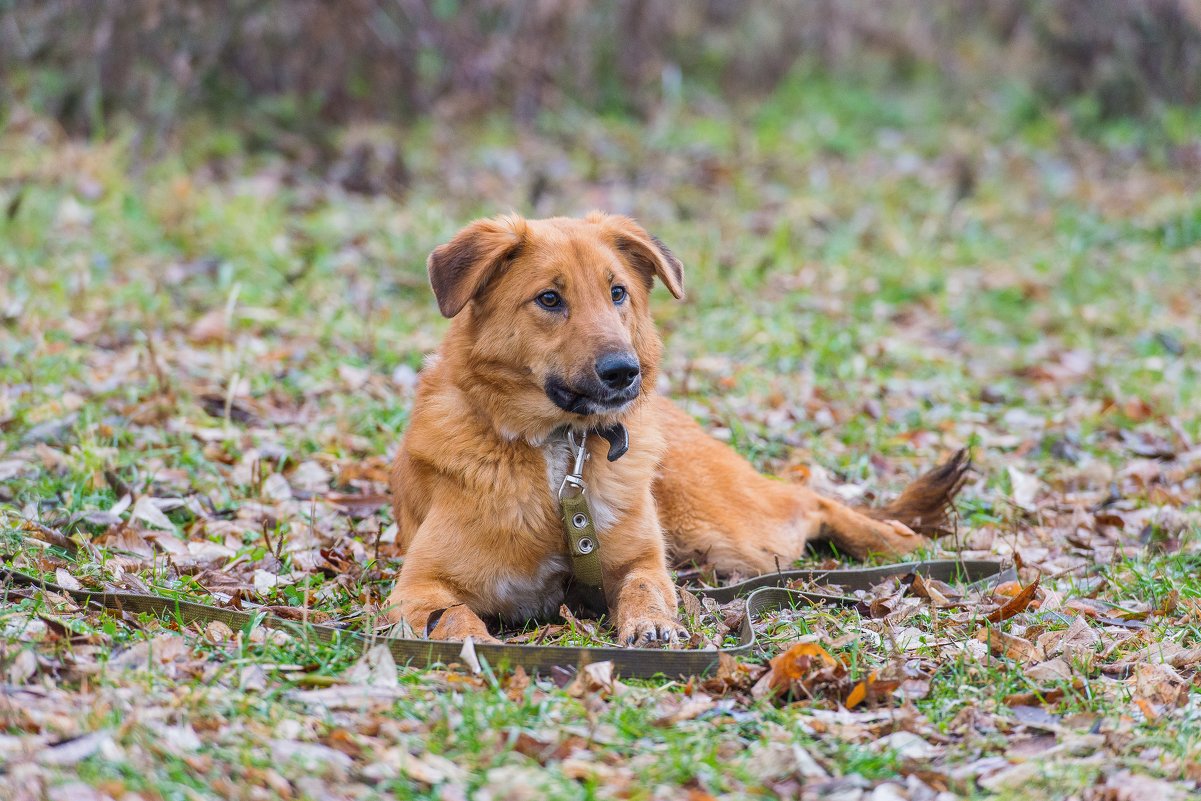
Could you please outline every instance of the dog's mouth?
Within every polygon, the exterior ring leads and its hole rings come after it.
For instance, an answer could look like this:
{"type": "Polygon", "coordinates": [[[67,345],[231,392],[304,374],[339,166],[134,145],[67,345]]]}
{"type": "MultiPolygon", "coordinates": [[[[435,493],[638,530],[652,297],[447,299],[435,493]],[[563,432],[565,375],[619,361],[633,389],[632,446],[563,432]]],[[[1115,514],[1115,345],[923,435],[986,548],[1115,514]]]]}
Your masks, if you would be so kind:
{"type": "Polygon", "coordinates": [[[583,416],[598,414],[608,414],[622,411],[637,398],[641,387],[641,379],[637,378],[629,387],[619,391],[597,388],[588,390],[571,386],[558,377],[553,376],[547,379],[544,389],[546,395],[554,404],[564,411],[583,416]]]}

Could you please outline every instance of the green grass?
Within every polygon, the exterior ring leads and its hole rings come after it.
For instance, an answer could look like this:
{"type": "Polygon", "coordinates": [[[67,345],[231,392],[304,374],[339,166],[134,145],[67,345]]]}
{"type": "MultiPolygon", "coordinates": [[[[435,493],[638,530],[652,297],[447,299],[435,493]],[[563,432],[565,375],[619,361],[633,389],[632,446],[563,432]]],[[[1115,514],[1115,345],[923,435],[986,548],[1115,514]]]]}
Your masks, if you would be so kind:
{"type": "MultiPolygon", "coordinates": [[[[349,517],[297,493],[291,501],[261,497],[268,477],[322,465],[336,491],[371,494],[408,419],[414,372],[445,329],[426,285],[424,256],[473,216],[513,210],[528,214],[579,213],[599,204],[635,214],[685,261],[689,296],[681,305],[659,291],[654,307],[667,343],[663,374],[672,393],[762,470],[787,477],[812,464],[819,487],[861,488],[883,498],[955,447],[972,446],[979,474],[961,498],[959,543],[979,554],[1021,553],[1063,602],[1086,599],[1145,616],[1142,642],[1199,648],[1197,459],[1186,455],[1201,437],[1200,196],[1195,178],[1164,166],[1163,147],[1201,138],[1195,115],[1172,111],[1140,128],[1073,127],[1012,94],[947,97],[935,83],[842,82],[802,69],[768,100],[746,109],[685,102],[648,126],[570,110],[519,130],[498,118],[448,128],[427,120],[404,137],[411,181],[403,200],[355,195],[203,120],[187,121],[177,146],[155,163],[134,161],[127,131],[100,142],[70,142],[11,121],[0,137],[0,461],[18,465],[0,484],[0,552],[6,563],[51,577],[59,567],[87,586],[126,581],[164,595],[209,601],[215,571],[242,582],[247,599],[320,609],[343,621],[360,621],[382,602],[401,562],[394,546],[376,540],[391,522],[386,507],[349,517]],[[114,529],[100,517],[127,493],[199,503],[165,510],[173,530],[139,540],[149,527],[124,513],[114,529]],[[1014,506],[1009,466],[1045,482],[1034,511],[1014,506]],[[65,533],[81,548],[75,556],[30,540],[26,517],[65,533]],[[551,170],[538,207],[531,207],[532,171],[551,170]],[[255,570],[289,578],[279,587],[255,589],[255,570]],[[1105,509],[1125,523],[1119,531],[1096,522],[1105,509]],[[1153,614],[1174,597],[1179,611],[1153,614]]],[[[1181,667],[1187,701],[1140,709],[1134,683],[1104,670],[1137,651],[1116,641],[1123,629],[1089,621],[1107,654],[1077,663],[1079,684],[1030,679],[1027,664],[938,645],[955,610],[925,610],[906,621],[932,642],[904,654],[930,678],[926,697],[830,722],[835,698],[777,706],[736,691],[698,719],[655,725],[696,683],[629,682],[617,696],[575,695],[544,678],[518,690],[508,670],[473,678],[459,670],[401,670],[395,698],[369,708],[326,711],[300,701],[297,693],[345,684],[358,655],[348,646],[246,630],[219,641],[174,622],[83,610],[37,594],[0,605],[0,664],[17,705],[0,710],[3,744],[43,734],[49,744],[106,729],[113,742],[69,765],[23,763],[0,748],[1,782],[84,782],[114,797],[229,797],[252,785],[314,798],[331,786],[360,797],[442,798],[498,786],[555,798],[652,797],[654,792],[769,797],[799,788],[793,746],[814,756],[834,789],[913,775],[965,797],[1072,796],[1126,768],[1194,789],[1201,742],[1193,665],[1181,667]],[[1044,771],[1007,787],[970,768],[1036,735],[1002,699],[1017,693],[1042,693],[1060,753],[1046,758],[1012,755],[1044,771]],[[399,754],[444,756],[463,770],[428,784],[399,754]],[[183,646],[168,663],[131,664],[126,654],[177,637],[183,646]],[[913,730],[937,753],[910,759],[879,738],[913,730]],[[196,736],[165,737],[161,726],[190,727],[196,736]],[[1105,734],[1104,746],[1079,746],[1091,730],[1105,734]],[[313,747],[297,761],[285,753],[298,741],[313,747]]],[[[801,637],[817,637],[860,678],[896,657],[855,609],[807,608],[770,617],[760,663],[801,637]]],[[[1040,608],[998,626],[1012,635],[1064,632],[1075,616],[1040,608]]],[[[559,643],[599,643],[584,631],[567,631],[559,643]]]]}

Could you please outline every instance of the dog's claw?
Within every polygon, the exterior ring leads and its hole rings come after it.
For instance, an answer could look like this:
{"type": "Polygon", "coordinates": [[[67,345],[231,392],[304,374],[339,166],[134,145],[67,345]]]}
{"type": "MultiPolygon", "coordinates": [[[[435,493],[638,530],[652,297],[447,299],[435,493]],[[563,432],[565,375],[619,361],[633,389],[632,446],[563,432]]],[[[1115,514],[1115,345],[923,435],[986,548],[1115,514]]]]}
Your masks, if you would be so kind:
{"type": "Polygon", "coordinates": [[[618,640],[626,643],[627,647],[645,647],[656,643],[660,643],[669,645],[684,641],[688,638],[688,632],[683,626],[673,620],[665,618],[643,618],[631,621],[622,626],[618,640]]]}

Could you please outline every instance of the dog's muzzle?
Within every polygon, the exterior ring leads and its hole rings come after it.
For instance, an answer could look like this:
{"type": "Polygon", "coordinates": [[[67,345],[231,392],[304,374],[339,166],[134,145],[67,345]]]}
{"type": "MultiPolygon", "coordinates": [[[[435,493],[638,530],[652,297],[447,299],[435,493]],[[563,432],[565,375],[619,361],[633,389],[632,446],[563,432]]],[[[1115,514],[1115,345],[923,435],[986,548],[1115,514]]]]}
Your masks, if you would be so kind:
{"type": "Polygon", "coordinates": [[[561,409],[567,412],[584,416],[594,414],[612,413],[620,410],[637,398],[641,387],[641,376],[636,374],[622,389],[615,390],[598,381],[589,383],[593,386],[583,387],[570,385],[558,377],[552,376],[546,381],[544,390],[548,398],[561,409]]]}

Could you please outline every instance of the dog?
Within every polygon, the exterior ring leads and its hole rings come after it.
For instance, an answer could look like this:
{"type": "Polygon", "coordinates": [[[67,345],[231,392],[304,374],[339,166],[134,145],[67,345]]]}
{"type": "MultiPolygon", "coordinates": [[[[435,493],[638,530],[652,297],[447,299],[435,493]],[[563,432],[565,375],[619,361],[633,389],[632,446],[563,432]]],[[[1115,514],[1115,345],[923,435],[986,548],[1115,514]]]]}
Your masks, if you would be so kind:
{"type": "Polygon", "coordinates": [[[390,472],[390,489],[404,562],[388,603],[388,617],[434,639],[496,642],[487,623],[513,625],[554,616],[567,596],[573,573],[558,496],[580,453],[581,477],[597,537],[604,598],[618,642],[633,646],[678,642],[689,636],[678,619],[676,591],[668,559],[704,561],[723,574],[772,572],[800,557],[810,539],[827,539],[852,558],[909,553],[943,530],[969,464],[961,453],[911,484],[895,502],[878,509],[852,508],[799,485],[762,476],[730,447],[707,435],[691,417],[655,391],[662,346],[648,306],[655,278],[677,299],[684,297],[683,265],[664,244],[629,217],[594,212],[583,218],[526,219],[508,216],[476,220],[428,256],[428,274],[440,312],[453,321],[437,352],[421,372],[411,419],[390,472]],[[592,433],[607,431],[623,439],[617,446],[592,433]]]}

